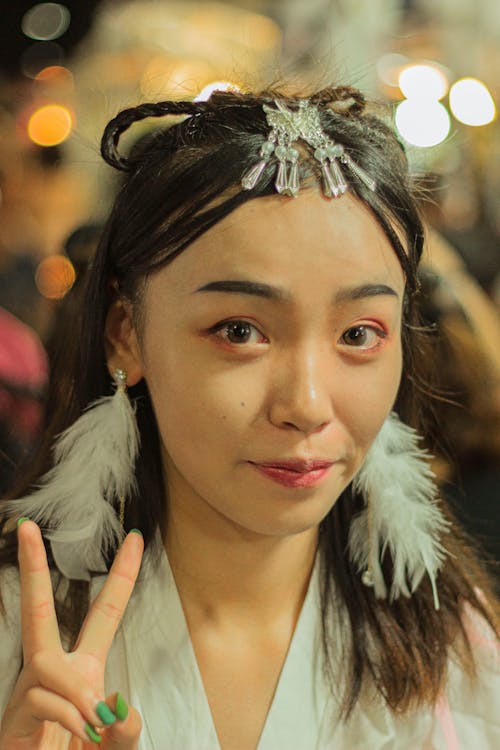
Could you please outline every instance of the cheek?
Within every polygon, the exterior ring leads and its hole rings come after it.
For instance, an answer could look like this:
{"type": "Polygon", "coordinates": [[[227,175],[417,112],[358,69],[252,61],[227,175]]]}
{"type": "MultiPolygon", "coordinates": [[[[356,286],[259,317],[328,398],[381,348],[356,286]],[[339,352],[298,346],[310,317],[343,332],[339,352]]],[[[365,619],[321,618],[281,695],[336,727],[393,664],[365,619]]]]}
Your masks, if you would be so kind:
{"type": "Polygon", "coordinates": [[[262,398],[255,378],[232,370],[212,370],[190,354],[177,350],[175,356],[164,347],[151,350],[146,360],[145,374],[164,446],[173,459],[180,453],[198,455],[209,445],[214,459],[218,448],[227,452],[242,441],[242,431],[252,422],[262,398]]]}
{"type": "Polygon", "coordinates": [[[401,342],[399,341],[372,367],[354,369],[346,379],[345,398],[338,400],[338,411],[339,417],[349,428],[357,456],[357,463],[360,464],[386,418],[393,408],[398,392],[401,379],[402,367],[402,351],[401,342]]]}
{"type": "MultiPolygon", "coordinates": [[[[276,363],[270,368],[257,361],[254,366],[236,367],[232,365],[214,367],[213,362],[193,357],[191,351],[166,347],[164,341],[149,347],[145,358],[145,373],[164,447],[177,467],[197,473],[219,465],[222,471],[230,455],[245,456],[249,449],[249,436],[258,437],[268,443],[276,437],[274,428],[266,419],[266,406],[273,397],[276,363]]],[[[352,460],[353,471],[358,467],[394,404],[401,376],[402,361],[401,342],[396,340],[377,361],[353,366],[332,362],[332,376],[323,382],[330,391],[334,414],[331,431],[323,434],[323,449],[337,449],[336,443],[339,436],[352,460]]]]}

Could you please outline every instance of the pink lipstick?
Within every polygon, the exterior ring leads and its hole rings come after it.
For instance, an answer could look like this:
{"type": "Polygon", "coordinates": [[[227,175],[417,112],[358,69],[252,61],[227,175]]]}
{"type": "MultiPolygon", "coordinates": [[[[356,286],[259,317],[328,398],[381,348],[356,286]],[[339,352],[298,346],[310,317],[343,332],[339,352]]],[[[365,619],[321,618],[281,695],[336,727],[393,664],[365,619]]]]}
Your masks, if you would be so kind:
{"type": "Polygon", "coordinates": [[[316,486],[327,474],[333,462],[327,461],[284,461],[282,462],[261,464],[251,463],[258,471],[274,481],[284,486],[291,487],[303,487],[303,488],[316,486]]]}

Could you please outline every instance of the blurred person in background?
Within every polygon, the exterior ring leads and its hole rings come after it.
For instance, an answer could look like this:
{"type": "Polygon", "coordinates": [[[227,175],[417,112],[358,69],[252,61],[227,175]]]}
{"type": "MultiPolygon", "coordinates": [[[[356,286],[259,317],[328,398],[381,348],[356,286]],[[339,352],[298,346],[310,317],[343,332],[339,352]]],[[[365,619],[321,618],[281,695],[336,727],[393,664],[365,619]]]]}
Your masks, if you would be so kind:
{"type": "Polygon", "coordinates": [[[16,194],[18,187],[13,185],[14,180],[10,174],[2,168],[0,174],[0,304],[14,316],[35,329],[41,323],[43,299],[39,294],[35,282],[35,276],[40,250],[31,232],[32,217],[21,200],[16,194]]]}
{"type": "Polygon", "coordinates": [[[20,465],[25,462],[36,444],[42,419],[44,395],[48,377],[48,366],[46,353],[36,333],[4,309],[0,308],[0,493],[6,493],[20,465]]]}
{"type": "Polygon", "coordinates": [[[439,429],[439,441],[430,448],[436,457],[433,466],[443,491],[452,503],[454,510],[464,527],[476,541],[481,555],[491,563],[498,591],[500,588],[500,521],[499,512],[500,484],[500,377],[497,369],[482,347],[462,308],[450,299],[443,288],[446,280],[436,278],[434,274],[422,275],[424,294],[427,300],[423,307],[425,320],[436,328],[433,350],[434,377],[433,383],[438,395],[434,402],[434,410],[439,429]]]}
{"type": "Polygon", "coordinates": [[[44,415],[47,383],[55,355],[54,338],[61,337],[64,342],[74,335],[75,323],[72,319],[73,299],[79,295],[80,279],[95,247],[98,228],[94,225],[85,226],[70,236],[66,243],[67,255],[73,262],[78,281],[71,294],[61,301],[45,297],[37,284],[37,271],[47,249],[48,237],[57,236],[57,230],[71,220],[71,211],[65,213],[72,200],[67,203],[59,201],[62,193],[71,193],[71,185],[57,174],[61,159],[60,151],[56,147],[45,149],[36,148],[19,152],[9,140],[9,132],[4,132],[6,139],[0,152],[2,158],[0,220],[0,303],[3,307],[0,345],[2,354],[2,395],[0,481],[1,489],[5,492],[15,474],[28,458],[39,440],[44,415]],[[52,216],[55,210],[56,220],[51,223],[46,216],[52,216]],[[9,142],[12,147],[12,156],[9,161],[9,142]],[[51,224],[51,229],[45,232],[45,224],[51,224]]]}
{"type": "Polygon", "coordinates": [[[57,378],[47,395],[46,412],[48,420],[64,398],[69,385],[64,375],[66,369],[64,363],[68,349],[75,334],[82,326],[81,313],[86,280],[102,230],[101,225],[94,223],[87,223],[79,226],[68,236],[63,245],[64,255],[70,260],[74,273],[74,280],[70,288],[54,306],[51,325],[46,344],[50,365],[50,371],[60,373],[61,377],[57,378]]]}
{"type": "Polygon", "coordinates": [[[418,445],[430,405],[420,383],[427,356],[419,325],[417,270],[423,247],[423,231],[403,150],[393,133],[356,89],[337,85],[304,97],[275,89],[258,93],[215,92],[207,102],[165,101],[124,110],[106,126],[101,151],[109,165],[128,173],[103,232],[88,278],[79,321],[51,387],[65,383],[32,469],[2,506],[1,591],[5,614],[0,630],[1,707],[0,750],[65,742],[131,750],[237,750],[431,748],[498,747],[500,675],[492,657],[498,645],[498,604],[488,574],[451,519],[445,497],[438,497],[427,456],[418,445]],[[125,158],[118,147],[121,135],[136,121],[181,114],[182,120],[156,130],[125,158]]]}
{"type": "Polygon", "coordinates": [[[433,404],[439,435],[438,443],[430,446],[436,457],[435,468],[443,491],[450,500],[459,519],[478,544],[481,554],[490,560],[497,587],[500,591],[500,516],[498,511],[500,495],[500,317],[494,303],[467,269],[459,253],[435,230],[429,229],[422,270],[424,320],[435,329],[430,368],[430,377],[438,395],[433,404]]]}
{"type": "MultiPolygon", "coordinates": [[[[75,280],[71,288],[62,299],[53,303],[47,339],[44,346],[37,333],[5,310],[0,309],[0,491],[5,493],[21,465],[25,464],[38,442],[46,410],[55,408],[59,401],[59,393],[53,393],[54,402],[46,403],[49,372],[64,370],[63,364],[57,359],[65,356],[66,349],[80,323],[78,317],[86,272],[91,261],[102,229],[98,224],[87,224],[77,228],[68,238],[64,244],[65,253],[72,263],[75,273],[75,280]]],[[[10,293],[15,309],[23,310],[21,303],[15,304],[18,299],[32,305],[32,297],[41,298],[34,284],[34,268],[30,266],[24,277],[33,287],[33,294],[26,295],[11,268],[0,279],[10,293]]]]}

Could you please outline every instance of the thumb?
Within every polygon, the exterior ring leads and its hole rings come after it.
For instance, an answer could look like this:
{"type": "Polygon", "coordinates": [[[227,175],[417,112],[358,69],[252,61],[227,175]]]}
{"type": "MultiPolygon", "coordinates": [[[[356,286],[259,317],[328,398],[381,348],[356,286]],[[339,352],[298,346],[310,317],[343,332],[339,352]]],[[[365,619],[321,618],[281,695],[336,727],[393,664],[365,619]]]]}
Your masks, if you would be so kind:
{"type": "Polygon", "coordinates": [[[128,705],[121,693],[116,693],[106,698],[106,703],[117,718],[115,722],[106,728],[102,735],[103,739],[101,747],[105,750],[138,750],[140,734],[142,727],[142,721],[139,713],[132,707],[128,705]]]}

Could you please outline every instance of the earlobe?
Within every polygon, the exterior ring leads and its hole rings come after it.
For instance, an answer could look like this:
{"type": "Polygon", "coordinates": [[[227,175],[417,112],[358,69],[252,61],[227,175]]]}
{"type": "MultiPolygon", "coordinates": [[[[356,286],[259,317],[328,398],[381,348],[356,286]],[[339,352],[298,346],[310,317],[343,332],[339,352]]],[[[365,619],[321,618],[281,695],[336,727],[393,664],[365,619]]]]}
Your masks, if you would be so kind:
{"type": "Polygon", "coordinates": [[[137,335],[133,321],[130,303],[120,299],[113,302],[108,311],[105,328],[105,347],[107,364],[111,375],[115,369],[124,369],[127,373],[127,385],[132,386],[139,382],[144,375],[142,362],[142,358],[137,335]]]}

